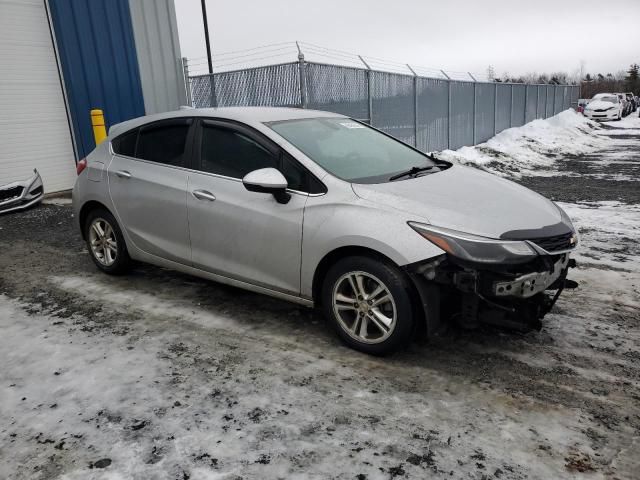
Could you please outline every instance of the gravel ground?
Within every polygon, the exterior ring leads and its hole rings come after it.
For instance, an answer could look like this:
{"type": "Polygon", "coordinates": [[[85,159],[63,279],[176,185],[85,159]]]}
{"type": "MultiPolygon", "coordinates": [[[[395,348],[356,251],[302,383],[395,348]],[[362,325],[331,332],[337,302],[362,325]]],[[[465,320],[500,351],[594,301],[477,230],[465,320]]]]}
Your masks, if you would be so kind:
{"type": "Polygon", "coordinates": [[[623,140],[610,131],[611,148],[583,158],[558,158],[559,176],[525,177],[520,182],[560,201],[577,222],[582,238],[578,269],[571,274],[582,286],[563,294],[540,332],[522,334],[493,328],[465,333],[451,328],[442,338],[413,344],[407,351],[384,359],[368,357],[341,346],[315,311],[162,269],[138,265],[130,276],[114,278],[97,273],[78,234],[68,205],[50,204],[0,220],[0,478],[217,479],[264,478],[442,478],[465,479],[636,478],[640,463],[640,209],[639,190],[640,136],[630,133],[623,140]]]}

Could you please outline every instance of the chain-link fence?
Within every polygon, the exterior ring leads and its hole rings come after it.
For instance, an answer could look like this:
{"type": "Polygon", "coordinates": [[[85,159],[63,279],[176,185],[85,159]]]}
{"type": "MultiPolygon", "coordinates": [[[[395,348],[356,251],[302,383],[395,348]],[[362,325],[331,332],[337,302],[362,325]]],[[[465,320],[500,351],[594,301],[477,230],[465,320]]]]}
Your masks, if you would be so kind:
{"type": "Polygon", "coordinates": [[[189,77],[191,104],[197,108],[231,106],[286,106],[331,111],[364,121],[423,151],[433,151],[458,148],[482,143],[504,129],[519,126],[538,118],[547,118],[576,105],[579,95],[579,86],[466,81],[393,73],[370,69],[302,61],[189,77]]]}

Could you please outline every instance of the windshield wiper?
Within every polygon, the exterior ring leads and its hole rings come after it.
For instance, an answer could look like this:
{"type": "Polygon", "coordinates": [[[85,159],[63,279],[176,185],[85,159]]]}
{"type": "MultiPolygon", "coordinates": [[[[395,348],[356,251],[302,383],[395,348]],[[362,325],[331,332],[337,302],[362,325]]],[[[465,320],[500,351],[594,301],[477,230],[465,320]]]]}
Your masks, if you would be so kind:
{"type": "Polygon", "coordinates": [[[415,176],[419,173],[430,170],[435,168],[439,168],[439,165],[432,165],[430,166],[426,166],[422,167],[414,166],[408,170],[397,174],[389,178],[389,181],[393,181],[401,178],[407,176],[415,176]]]}

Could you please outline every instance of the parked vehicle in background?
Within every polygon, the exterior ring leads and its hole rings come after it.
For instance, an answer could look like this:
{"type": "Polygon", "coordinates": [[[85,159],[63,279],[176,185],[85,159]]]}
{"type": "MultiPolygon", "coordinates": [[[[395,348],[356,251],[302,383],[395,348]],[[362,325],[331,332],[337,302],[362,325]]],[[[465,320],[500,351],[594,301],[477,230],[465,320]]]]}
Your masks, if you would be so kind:
{"type": "Polygon", "coordinates": [[[578,99],[577,106],[577,112],[579,113],[583,113],[585,108],[589,101],[588,99],[578,99]]]}
{"type": "Polygon", "coordinates": [[[636,97],[631,92],[627,92],[629,93],[626,93],[626,98],[627,102],[631,105],[631,109],[630,113],[635,112],[637,108],[636,97]]]}
{"type": "Polygon", "coordinates": [[[618,93],[614,94],[617,95],[622,105],[622,117],[627,116],[630,112],[630,106],[625,93],[618,93]]]}
{"type": "Polygon", "coordinates": [[[74,213],[95,265],[108,274],[124,273],[132,258],[310,306],[318,304],[343,341],[352,347],[371,354],[383,354],[404,346],[419,327],[431,334],[443,320],[456,319],[470,328],[484,322],[526,329],[538,327],[564,287],[576,286],[565,278],[571,265],[570,255],[577,244],[577,233],[570,219],[559,206],[536,193],[500,177],[431,157],[361,122],[333,113],[299,109],[246,107],[238,108],[183,110],[131,120],[111,128],[109,138],[81,162],[73,194],[74,213]]]}
{"type": "Polygon", "coordinates": [[[0,185],[0,214],[26,209],[40,202],[44,196],[43,183],[38,171],[34,168],[32,176],[25,180],[13,182],[5,185],[0,185]]]}
{"type": "Polygon", "coordinates": [[[619,95],[611,93],[601,93],[595,95],[586,106],[583,113],[587,118],[599,121],[616,120],[620,120],[624,113],[624,106],[619,95]]]}

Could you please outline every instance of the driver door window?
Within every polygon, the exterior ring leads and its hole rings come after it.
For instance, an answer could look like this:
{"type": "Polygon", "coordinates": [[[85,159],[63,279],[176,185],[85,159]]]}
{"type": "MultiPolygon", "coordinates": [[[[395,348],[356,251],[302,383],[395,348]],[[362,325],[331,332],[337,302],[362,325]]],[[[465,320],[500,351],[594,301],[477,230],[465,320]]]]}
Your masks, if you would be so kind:
{"type": "Polygon", "coordinates": [[[240,179],[250,172],[258,169],[271,167],[278,168],[279,161],[277,156],[249,137],[238,131],[214,125],[210,125],[205,122],[202,129],[201,154],[201,160],[200,171],[240,179]]]}

